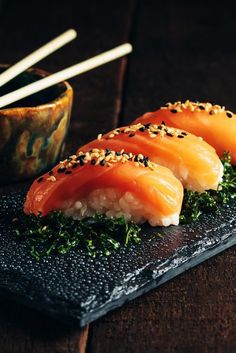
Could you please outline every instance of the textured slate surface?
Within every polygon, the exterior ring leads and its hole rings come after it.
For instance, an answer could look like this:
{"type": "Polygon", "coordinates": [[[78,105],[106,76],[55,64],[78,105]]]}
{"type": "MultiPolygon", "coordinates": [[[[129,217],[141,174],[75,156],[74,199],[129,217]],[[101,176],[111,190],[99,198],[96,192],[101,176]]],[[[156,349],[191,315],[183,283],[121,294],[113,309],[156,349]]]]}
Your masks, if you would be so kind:
{"type": "Polygon", "coordinates": [[[68,255],[52,256],[48,257],[37,263],[27,252],[27,244],[16,237],[9,222],[14,217],[20,214],[27,186],[20,186],[16,189],[10,188],[1,193],[0,204],[0,292],[28,305],[36,308],[68,323],[75,323],[83,326],[124,303],[158,286],[186,270],[213,256],[236,243],[236,201],[216,215],[207,215],[198,223],[193,225],[154,229],[146,226],[143,230],[144,240],[141,244],[125,248],[109,257],[99,256],[94,260],[81,251],[71,251],[68,255]],[[158,232],[162,234],[162,237],[152,235],[158,232]]]}

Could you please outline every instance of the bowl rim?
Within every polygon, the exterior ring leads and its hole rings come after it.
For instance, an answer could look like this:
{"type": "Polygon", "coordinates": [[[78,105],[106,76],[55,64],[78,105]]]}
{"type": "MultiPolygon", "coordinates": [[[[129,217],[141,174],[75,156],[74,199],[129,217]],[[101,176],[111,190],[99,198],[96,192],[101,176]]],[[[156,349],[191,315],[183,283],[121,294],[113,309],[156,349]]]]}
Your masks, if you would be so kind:
{"type": "MultiPolygon", "coordinates": [[[[27,110],[27,111],[31,110],[33,111],[37,109],[37,110],[41,110],[55,106],[59,104],[60,104],[61,100],[64,97],[69,95],[73,95],[73,89],[71,85],[66,81],[63,81],[55,85],[62,85],[62,83],[65,87],[65,90],[57,97],[53,100],[46,103],[41,104],[34,106],[18,106],[10,108],[1,108],[0,110],[0,114],[3,113],[8,113],[12,112],[16,110],[27,110]]],[[[51,74],[47,71],[36,67],[32,67],[24,71],[24,73],[34,73],[42,78],[43,78],[50,75],[51,74]]],[[[1,64],[0,62],[0,69],[5,68],[7,68],[11,66],[10,64],[1,64]]]]}

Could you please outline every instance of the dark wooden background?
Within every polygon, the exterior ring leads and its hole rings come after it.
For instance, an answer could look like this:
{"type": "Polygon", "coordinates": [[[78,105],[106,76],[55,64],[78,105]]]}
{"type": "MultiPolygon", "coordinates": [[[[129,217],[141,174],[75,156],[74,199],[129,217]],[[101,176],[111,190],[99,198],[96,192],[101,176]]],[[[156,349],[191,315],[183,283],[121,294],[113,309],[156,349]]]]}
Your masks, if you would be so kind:
{"type": "MultiPolygon", "coordinates": [[[[0,25],[1,63],[13,63],[56,35],[70,27],[78,29],[78,39],[42,62],[38,66],[53,72],[127,41],[131,41],[134,46],[134,53],[127,59],[116,61],[87,74],[71,80],[75,93],[74,107],[69,135],[67,141],[67,150],[71,152],[78,146],[96,136],[98,132],[104,132],[118,125],[131,121],[145,111],[154,109],[166,101],[191,99],[208,100],[225,105],[236,112],[236,7],[228,2],[216,1],[212,2],[139,0],[114,1],[42,0],[38,1],[0,0],[0,25]]],[[[69,328],[39,313],[0,297],[0,353],[92,353],[130,353],[135,352],[146,353],[159,352],[163,353],[236,352],[236,290],[235,269],[236,249],[233,248],[142,297],[107,315],[83,329],[69,328]]]]}

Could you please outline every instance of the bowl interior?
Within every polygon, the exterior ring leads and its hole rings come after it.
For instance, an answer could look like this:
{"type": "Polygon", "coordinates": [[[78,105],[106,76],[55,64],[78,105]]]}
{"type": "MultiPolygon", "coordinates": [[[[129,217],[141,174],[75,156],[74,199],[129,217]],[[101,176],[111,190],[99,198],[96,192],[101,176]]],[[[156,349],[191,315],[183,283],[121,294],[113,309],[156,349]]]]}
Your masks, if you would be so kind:
{"type": "MultiPolygon", "coordinates": [[[[22,107],[34,107],[39,105],[46,104],[51,102],[57,98],[66,91],[67,87],[64,83],[60,83],[42,91],[7,106],[7,108],[22,107]]],[[[42,78],[42,74],[36,70],[30,70],[21,74],[6,84],[2,87],[0,87],[0,96],[1,96],[34,82],[42,78]]],[[[0,67],[0,73],[4,72],[7,67],[0,67]]]]}

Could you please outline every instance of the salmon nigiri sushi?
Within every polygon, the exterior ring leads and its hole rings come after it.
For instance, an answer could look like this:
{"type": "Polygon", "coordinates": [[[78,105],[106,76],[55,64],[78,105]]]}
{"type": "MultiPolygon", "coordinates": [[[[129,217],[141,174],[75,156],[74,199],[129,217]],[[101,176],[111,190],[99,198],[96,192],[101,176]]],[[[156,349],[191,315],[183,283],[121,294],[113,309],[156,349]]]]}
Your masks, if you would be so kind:
{"type": "Polygon", "coordinates": [[[219,184],[222,180],[223,171],[223,167],[221,162],[213,147],[208,144],[201,138],[186,132],[186,131],[168,127],[164,124],[157,125],[155,124],[139,124],[132,125],[116,129],[104,135],[98,135],[97,139],[82,147],[82,149],[87,151],[93,148],[107,148],[115,150],[119,150],[123,148],[125,152],[131,152],[135,154],[139,154],[148,155],[152,161],[169,168],[183,184],[186,189],[201,192],[211,189],[216,190],[219,184]]]}
{"type": "Polygon", "coordinates": [[[117,152],[101,149],[93,149],[87,153],[80,151],[76,154],[61,162],[48,173],[34,181],[27,195],[24,207],[25,214],[44,215],[54,210],[61,210],[68,216],[79,219],[97,214],[104,214],[108,217],[124,217],[137,223],[149,222],[153,226],[160,225],[167,226],[172,224],[178,226],[183,197],[183,188],[180,182],[169,169],[151,162],[148,157],[136,156],[131,153],[117,152]]]}
{"type": "Polygon", "coordinates": [[[148,124],[146,123],[160,124],[163,120],[167,125],[182,129],[201,137],[216,149],[217,154],[221,157],[223,156],[224,152],[229,152],[232,160],[232,164],[236,165],[236,115],[222,107],[218,105],[213,105],[210,103],[196,103],[187,100],[185,103],[178,102],[174,103],[167,103],[167,105],[153,112],[147,113],[137,119],[132,123],[137,124],[137,123],[148,124]]]}

